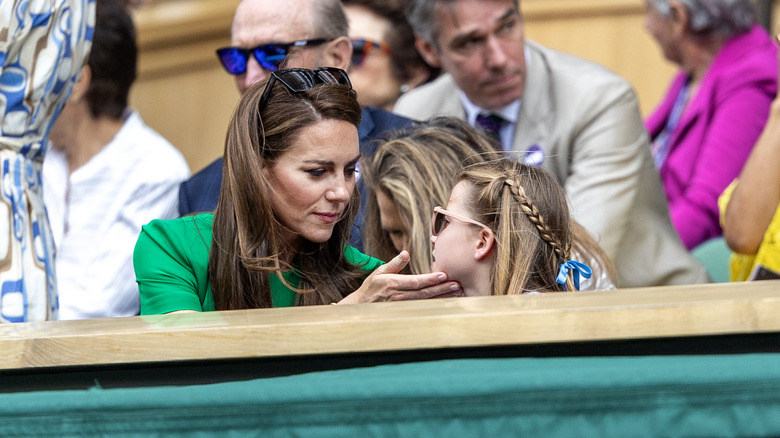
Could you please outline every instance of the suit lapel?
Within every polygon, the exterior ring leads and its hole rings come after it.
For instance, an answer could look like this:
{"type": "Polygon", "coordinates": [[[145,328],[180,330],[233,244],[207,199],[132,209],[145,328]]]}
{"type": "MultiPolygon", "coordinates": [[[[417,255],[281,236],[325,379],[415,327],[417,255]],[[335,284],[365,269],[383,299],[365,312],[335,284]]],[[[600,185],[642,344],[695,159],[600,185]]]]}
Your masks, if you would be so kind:
{"type": "Polygon", "coordinates": [[[672,139],[670,139],[672,145],[678,144],[678,139],[686,135],[687,131],[697,122],[698,118],[707,116],[709,111],[714,107],[709,98],[715,95],[716,79],[720,70],[726,68],[734,62],[745,49],[745,44],[744,38],[749,38],[746,36],[741,36],[734,39],[726,43],[713,60],[704,77],[695,95],[683,112],[672,139]],[[742,40],[736,42],[734,42],[738,39],[742,40]]]}
{"type": "Polygon", "coordinates": [[[529,55],[528,65],[522,102],[514,135],[513,148],[520,156],[519,158],[524,159],[524,155],[532,145],[540,145],[548,156],[552,151],[548,150],[549,145],[545,145],[545,140],[550,138],[551,128],[550,124],[553,119],[551,115],[554,99],[552,87],[550,85],[550,73],[546,70],[547,63],[537,46],[532,41],[526,41],[529,55]]]}
{"type": "Polygon", "coordinates": [[[447,75],[443,80],[448,81],[447,87],[455,92],[441,93],[442,99],[440,106],[441,110],[439,115],[459,118],[466,121],[466,113],[460,98],[460,92],[451,75],[447,75]]]}
{"type": "Polygon", "coordinates": [[[674,134],[670,140],[672,147],[679,144],[679,139],[685,136],[689,129],[695,124],[698,119],[706,109],[705,94],[709,94],[709,92],[705,91],[700,87],[696,94],[684,110],[677,125],[674,130],[674,134]]]}

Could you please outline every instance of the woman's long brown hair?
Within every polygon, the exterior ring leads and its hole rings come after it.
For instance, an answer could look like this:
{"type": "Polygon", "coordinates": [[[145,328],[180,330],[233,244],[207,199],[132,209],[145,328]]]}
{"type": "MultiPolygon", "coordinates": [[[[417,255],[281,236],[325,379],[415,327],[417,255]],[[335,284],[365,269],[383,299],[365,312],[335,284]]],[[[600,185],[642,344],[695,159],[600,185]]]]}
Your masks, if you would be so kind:
{"type": "Polygon", "coordinates": [[[271,203],[271,188],[262,170],[266,166],[271,165],[292,145],[302,129],[323,120],[342,120],[358,126],[362,114],[354,90],[342,85],[320,85],[300,93],[291,93],[282,84],[276,83],[264,108],[258,107],[267,81],[262,81],[251,88],[243,95],[230,122],[225,144],[222,187],[214,216],[212,245],[209,262],[209,276],[216,310],[263,308],[272,306],[269,277],[291,269],[299,271],[301,278],[299,289],[306,292],[299,294],[295,304],[304,305],[325,304],[337,301],[358,288],[366,274],[358,267],[346,261],[343,253],[360,202],[356,189],[330,239],[323,243],[306,242],[289,267],[280,261],[279,255],[284,249],[279,237],[285,228],[275,215],[271,203]]]}

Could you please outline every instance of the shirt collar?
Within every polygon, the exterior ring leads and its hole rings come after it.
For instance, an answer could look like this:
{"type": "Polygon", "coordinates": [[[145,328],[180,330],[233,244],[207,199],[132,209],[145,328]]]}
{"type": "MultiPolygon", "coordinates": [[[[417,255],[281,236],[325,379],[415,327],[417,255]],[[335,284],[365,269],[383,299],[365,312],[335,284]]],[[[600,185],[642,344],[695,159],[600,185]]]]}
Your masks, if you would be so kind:
{"type": "Polygon", "coordinates": [[[463,91],[459,90],[459,96],[466,113],[466,120],[471,126],[475,126],[477,116],[482,113],[486,112],[498,115],[508,122],[512,125],[516,124],[518,119],[519,111],[522,103],[522,99],[515,101],[504,107],[497,110],[488,111],[471,102],[463,91]]]}

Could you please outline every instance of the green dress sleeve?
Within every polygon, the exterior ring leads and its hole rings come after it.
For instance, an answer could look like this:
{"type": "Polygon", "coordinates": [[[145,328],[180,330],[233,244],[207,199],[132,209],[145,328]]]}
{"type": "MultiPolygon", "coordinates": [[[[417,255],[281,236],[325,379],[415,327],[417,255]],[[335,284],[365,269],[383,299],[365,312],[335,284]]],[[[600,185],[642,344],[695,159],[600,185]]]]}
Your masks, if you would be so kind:
{"type": "Polygon", "coordinates": [[[367,255],[361,252],[355,248],[350,246],[346,246],[344,254],[346,259],[351,263],[359,266],[363,270],[370,274],[372,272],[378,267],[385,263],[380,260],[367,255]]]}
{"type": "Polygon", "coordinates": [[[133,261],[141,300],[141,314],[160,314],[180,310],[209,311],[214,309],[213,298],[207,276],[209,253],[211,243],[213,214],[203,214],[170,220],[154,220],[143,227],[135,247],[133,261]]]}

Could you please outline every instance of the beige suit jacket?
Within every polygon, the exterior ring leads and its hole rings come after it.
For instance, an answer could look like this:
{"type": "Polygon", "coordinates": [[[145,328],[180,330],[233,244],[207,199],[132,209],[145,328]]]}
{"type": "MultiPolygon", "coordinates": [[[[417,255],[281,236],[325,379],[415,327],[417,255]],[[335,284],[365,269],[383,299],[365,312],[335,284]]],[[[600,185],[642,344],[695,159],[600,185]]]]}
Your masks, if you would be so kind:
{"type": "MultiPolygon", "coordinates": [[[[634,91],[626,81],[601,66],[526,41],[528,66],[524,93],[513,143],[515,157],[523,161],[535,150],[537,160],[543,152],[543,166],[554,174],[565,188],[575,218],[590,231],[615,263],[619,276],[619,287],[630,287],[708,282],[704,269],[685,249],[671,223],[668,209],[659,178],[651,157],[647,134],[642,123],[634,91]]],[[[432,83],[408,93],[398,101],[394,112],[419,120],[444,115],[466,118],[457,87],[450,75],[444,75],[432,83]]]]}

